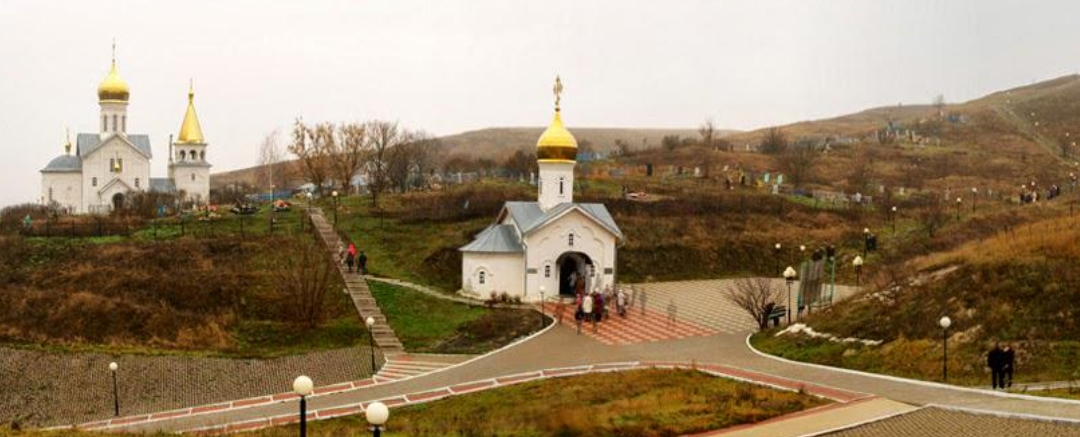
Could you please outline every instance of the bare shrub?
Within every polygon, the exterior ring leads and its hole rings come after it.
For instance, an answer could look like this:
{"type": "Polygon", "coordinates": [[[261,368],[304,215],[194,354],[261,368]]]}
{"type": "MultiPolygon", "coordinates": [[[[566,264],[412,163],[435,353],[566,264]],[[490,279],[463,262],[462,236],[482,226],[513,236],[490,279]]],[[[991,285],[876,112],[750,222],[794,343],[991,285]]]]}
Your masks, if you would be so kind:
{"type": "Polygon", "coordinates": [[[745,311],[758,323],[759,329],[767,329],[769,313],[776,307],[780,299],[780,291],[772,279],[763,277],[737,278],[732,289],[727,290],[725,296],[729,301],[745,311]]]}
{"type": "Polygon", "coordinates": [[[271,275],[287,300],[291,303],[291,319],[309,328],[314,328],[322,322],[324,317],[324,301],[336,274],[336,267],[324,251],[320,249],[313,240],[303,239],[295,244],[285,255],[278,259],[271,275]]]}

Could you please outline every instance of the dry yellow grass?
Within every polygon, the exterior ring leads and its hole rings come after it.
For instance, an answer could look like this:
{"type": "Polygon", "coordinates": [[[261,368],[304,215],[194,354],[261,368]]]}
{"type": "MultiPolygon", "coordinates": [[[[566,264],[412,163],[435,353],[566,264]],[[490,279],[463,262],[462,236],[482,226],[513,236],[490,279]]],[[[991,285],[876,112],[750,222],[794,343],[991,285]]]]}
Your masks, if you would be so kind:
{"type": "Polygon", "coordinates": [[[1080,216],[1074,215],[1046,219],[1020,226],[991,238],[976,240],[963,245],[952,251],[937,253],[913,259],[913,265],[920,270],[934,269],[957,264],[976,265],[987,265],[1005,262],[1013,264],[1028,265],[1041,263],[1047,260],[1080,259],[1080,246],[1075,243],[1080,240],[1080,216]]]}

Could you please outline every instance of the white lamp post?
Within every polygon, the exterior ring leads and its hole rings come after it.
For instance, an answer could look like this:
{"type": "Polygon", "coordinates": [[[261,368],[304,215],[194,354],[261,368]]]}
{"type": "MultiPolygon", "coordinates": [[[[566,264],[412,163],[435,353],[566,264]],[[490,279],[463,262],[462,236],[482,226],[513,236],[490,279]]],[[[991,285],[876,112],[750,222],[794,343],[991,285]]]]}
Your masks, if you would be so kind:
{"type": "Polygon", "coordinates": [[[775,260],[774,258],[775,271],[780,274],[780,254],[782,247],[782,243],[775,243],[774,247],[775,260]]]}
{"type": "Polygon", "coordinates": [[[787,286],[788,303],[787,308],[787,322],[789,326],[791,323],[791,286],[797,275],[797,273],[793,267],[789,266],[783,271],[783,278],[786,280],[787,286]]]}
{"type": "Polygon", "coordinates": [[[338,205],[338,191],[334,190],[335,191],[332,191],[331,195],[333,199],[334,209],[334,226],[336,230],[336,228],[338,219],[337,221],[338,213],[337,215],[338,205]]]}
{"type": "Polygon", "coordinates": [[[960,211],[962,202],[962,198],[957,196],[956,201],[957,208],[956,217],[957,221],[961,220],[960,219],[960,211]]]}
{"type": "Polygon", "coordinates": [[[293,390],[300,398],[300,437],[306,437],[306,397],[313,393],[313,381],[308,376],[301,375],[296,378],[293,383],[293,390]]]}
{"type": "Polygon", "coordinates": [[[892,230],[894,234],[896,231],[896,219],[897,207],[892,205],[891,210],[891,212],[892,230]]]}
{"type": "Polygon", "coordinates": [[[861,269],[863,265],[864,261],[861,256],[856,256],[852,262],[855,269],[856,275],[856,286],[858,287],[860,284],[860,279],[861,269]]]}
{"type": "Polygon", "coordinates": [[[369,404],[365,410],[365,417],[367,421],[373,427],[371,428],[373,437],[381,437],[381,428],[389,418],[389,411],[386,405],[377,401],[369,404]]]}
{"type": "Polygon", "coordinates": [[[118,385],[117,380],[117,376],[118,364],[115,362],[110,362],[109,367],[110,372],[111,370],[113,384],[114,406],[114,416],[119,417],[118,385]]]}
{"type": "Polygon", "coordinates": [[[864,251],[863,255],[864,257],[868,255],[869,246],[870,242],[870,232],[869,228],[865,228],[863,229],[864,241],[864,251]]]}
{"type": "Polygon", "coordinates": [[[373,328],[375,324],[375,318],[368,316],[365,321],[367,329],[369,333],[369,348],[371,359],[371,367],[373,374],[377,371],[374,355],[374,347],[373,332],[373,328]]]}
{"type": "Polygon", "coordinates": [[[540,298],[541,320],[541,329],[544,324],[545,314],[544,309],[545,299],[546,287],[543,285],[539,285],[539,292],[541,299],[540,298]]]}
{"type": "Polygon", "coordinates": [[[951,320],[948,316],[944,316],[939,319],[939,325],[943,331],[943,382],[947,382],[947,333],[948,329],[951,325],[951,320]]]}

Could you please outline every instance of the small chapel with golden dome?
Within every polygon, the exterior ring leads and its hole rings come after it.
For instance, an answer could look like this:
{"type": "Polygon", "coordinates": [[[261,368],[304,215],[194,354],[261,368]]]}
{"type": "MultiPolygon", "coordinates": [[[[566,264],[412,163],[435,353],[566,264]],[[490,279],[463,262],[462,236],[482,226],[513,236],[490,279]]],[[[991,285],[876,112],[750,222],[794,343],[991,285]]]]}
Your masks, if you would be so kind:
{"type": "Polygon", "coordinates": [[[168,178],[150,178],[151,143],[148,135],[128,133],[127,121],[130,90],[127,83],[120,77],[114,56],[110,70],[97,89],[100,111],[99,133],[78,133],[74,149],[69,136],[64,148],[64,153],[50,161],[42,171],[41,202],[74,214],[91,213],[105,213],[125,206],[131,193],[143,191],[155,191],[179,194],[183,200],[197,204],[205,203],[209,197],[209,176],[210,166],[206,154],[207,145],[195,113],[193,88],[189,86],[187,111],[184,116],[177,140],[169,144],[168,178]]]}
{"type": "Polygon", "coordinates": [[[458,249],[462,252],[462,293],[485,299],[494,293],[520,297],[522,301],[533,302],[558,296],[573,296],[576,290],[592,291],[614,286],[617,275],[616,264],[617,248],[623,244],[625,238],[604,204],[594,203],[574,203],[573,198],[574,176],[578,146],[575,139],[562,122],[560,103],[563,86],[560,78],[555,79],[555,111],[553,120],[537,141],[536,152],[538,160],[537,201],[512,201],[505,204],[492,225],[477,234],[472,242],[458,249]]]}

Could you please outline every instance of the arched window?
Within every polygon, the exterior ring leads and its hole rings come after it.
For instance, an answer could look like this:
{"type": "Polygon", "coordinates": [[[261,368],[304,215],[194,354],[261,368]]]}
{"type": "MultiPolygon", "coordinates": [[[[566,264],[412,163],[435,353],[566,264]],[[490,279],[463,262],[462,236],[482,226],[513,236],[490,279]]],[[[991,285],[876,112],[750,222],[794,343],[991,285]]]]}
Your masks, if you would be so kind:
{"type": "Polygon", "coordinates": [[[93,177],[92,180],[92,186],[95,187],[98,185],[97,177],[93,177]]]}
{"type": "Polygon", "coordinates": [[[559,194],[560,196],[564,194],[564,178],[560,177],[559,180],[559,194]]]}
{"type": "Polygon", "coordinates": [[[482,271],[480,271],[479,274],[479,284],[483,285],[484,284],[486,283],[486,272],[482,271]]]}
{"type": "Polygon", "coordinates": [[[205,161],[205,151],[201,151],[200,154],[200,161],[205,161]]]}
{"type": "Polygon", "coordinates": [[[186,151],[182,150],[181,150],[179,154],[180,156],[180,160],[182,161],[186,160],[186,151]]]}
{"type": "Polygon", "coordinates": [[[53,201],[53,189],[54,188],[50,187],[48,189],[48,199],[50,203],[53,201]]]}
{"type": "Polygon", "coordinates": [[[121,130],[122,132],[126,132],[126,115],[121,117],[121,130]]]}
{"type": "Polygon", "coordinates": [[[195,181],[196,179],[196,177],[194,173],[192,173],[191,176],[191,181],[195,181]]]}
{"type": "Polygon", "coordinates": [[[546,278],[550,278],[551,276],[551,266],[549,265],[545,265],[544,270],[544,277],[546,278]]]}
{"type": "Polygon", "coordinates": [[[574,244],[574,236],[573,234],[569,234],[568,237],[568,244],[569,246],[573,246],[574,244]]]}
{"type": "Polygon", "coordinates": [[[118,119],[117,115],[114,114],[112,118],[113,133],[114,131],[115,133],[118,129],[118,119]]]}
{"type": "Polygon", "coordinates": [[[108,116],[104,115],[102,117],[102,129],[101,127],[102,132],[106,132],[108,130],[107,125],[107,117],[108,116]]]}
{"type": "Polygon", "coordinates": [[[134,183],[135,187],[138,188],[140,187],[140,178],[135,178],[134,183]]]}

